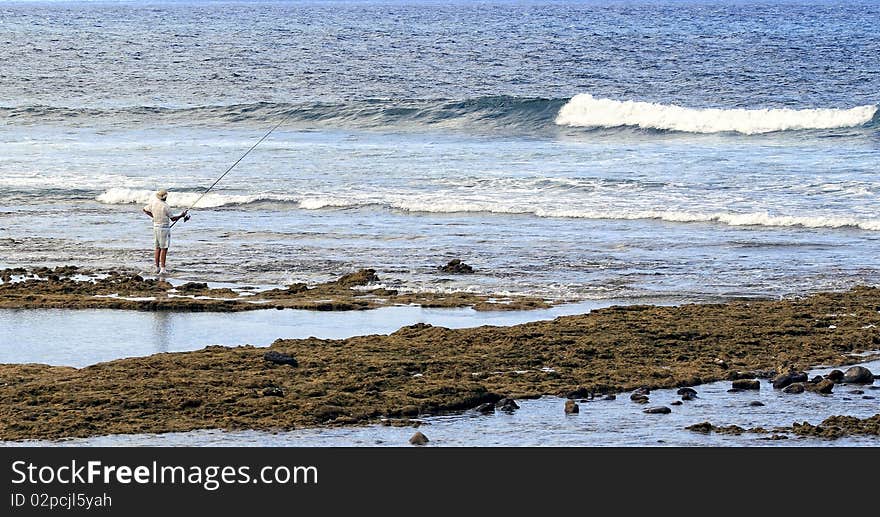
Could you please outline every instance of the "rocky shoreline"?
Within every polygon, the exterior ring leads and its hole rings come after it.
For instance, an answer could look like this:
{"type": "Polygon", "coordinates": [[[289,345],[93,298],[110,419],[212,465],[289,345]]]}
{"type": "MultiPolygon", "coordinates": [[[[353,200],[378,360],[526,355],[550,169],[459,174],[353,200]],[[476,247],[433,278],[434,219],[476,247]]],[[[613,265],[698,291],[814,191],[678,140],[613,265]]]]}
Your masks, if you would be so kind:
{"type": "MultiPolygon", "coordinates": [[[[202,429],[286,430],[307,427],[367,424],[387,419],[406,419],[492,405],[507,399],[559,395],[575,399],[635,390],[691,386],[718,380],[736,381],[787,375],[820,364],[834,366],[866,361],[865,352],[880,349],[880,289],[862,287],[839,293],[825,293],[792,300],[694,304],[675,307],[641,306],[611,307],[583,315],[507,327],[484,327],[454,330],[422,324],[405,327],[390,335],[359,336],[343,340],[278,340],[268,348],[215,346],[196,351],[117,360],[80,369],[39,365],[0,365],[0,440],[78,437],[122,433],[156,433],[202,429]]],[[[794,434],[817,433],[802,425],[794,434]]]]}
{"type": "Polygon", "coordinates": [[[298,309],[324,311],[363,310],[395,305],[416,305],[441,308],[472,307],[476,310],[526,310],[550,307],[550,303],[540,298],[524,296],[491,296],[460,292],[450,293],[435,293],[429,292],[407,293],[389,289],[369,287],[380,280],[374,269],[363,269],[343,276],[336,280],[313,286],[299,283],[280,288],[259,291],[244,285],[239,291],[228,288],[210,288],[206,283],[190,282],[175,286],[161,278],[145,278],[133,272],[115,271],[92,271],[73,266],[62,266],[57,268],[13,269],[0,270],[0,308],[21,309],[43,308],[88,309],[98,308],[159,311],[181,311],[190,312],[207,311],[228,312],[267,309],[298,309]]]}

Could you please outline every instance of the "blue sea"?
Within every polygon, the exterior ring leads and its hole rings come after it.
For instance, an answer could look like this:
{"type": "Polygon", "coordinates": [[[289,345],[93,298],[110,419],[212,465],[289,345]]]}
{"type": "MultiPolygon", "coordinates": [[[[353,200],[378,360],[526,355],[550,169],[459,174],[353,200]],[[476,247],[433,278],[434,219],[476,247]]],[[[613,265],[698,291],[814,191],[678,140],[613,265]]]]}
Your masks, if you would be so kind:
{"type": "Polygon", "coordinates": [[[873,1],[646,1],[306,1],[292,2],[0,2],[0,267],[74,264],[94,268],[146,271],[152,262],[151,221],[139,210],[156,189],[167,188],[171,205],[184,209],[275,124],[284,122],[196,205],[191,221],[174,226],[168,265],[174,278],[255,285],[323,281],[362,267],[374,268],[389,288],[535,294],[555,299],[660,299],[684,301],[753,296],[788,296],[880,282],[880,113],[880,3],[873,1]],[[442,275],[437,268],[455,257],[475,267],[475,275],[442,275]]]}

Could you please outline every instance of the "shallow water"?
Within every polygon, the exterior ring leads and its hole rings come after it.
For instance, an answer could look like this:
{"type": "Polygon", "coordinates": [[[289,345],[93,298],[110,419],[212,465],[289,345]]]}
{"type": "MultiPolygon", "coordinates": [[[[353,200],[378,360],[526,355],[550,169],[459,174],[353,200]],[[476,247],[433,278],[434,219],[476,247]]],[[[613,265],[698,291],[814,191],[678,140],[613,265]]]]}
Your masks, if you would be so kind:
{"type": "MultiPolygon", "coordinates": [[[[487,416],[471,411],[453,415],[424,418],[419,430],[429,438],[429,446],[811,446],[879,446],[880,437],[851,437],[834,440],[795,438],[773,441],[760,439],[771,435],[745,433],[739,436],[703,434],[685,430],[686,426],[706,421],[719,425],[735,424],[745,428],[761,426],[766,429],[806,421],[816,425],[829,416],[843,414],[865,418],[880,412],[879,399],[862,399],[863,395],[851,394],[851,390],[862,389],[866,396],[880,397],[880,384],[875,380],[873,386],[837,385],[831,395],[807,393],[795,395],[772,389],[767,381],[762,381],[761,391],[728,393],[731,383],[727,381],[697,386],[698,399],[672,407],[672,413],[664,415],[643,414],[645,407],[664,405],[679,399],[674,390],[658,390],[650,393],[651,403],[645,406],[631,402],[627,394],[621,394],[613,401],[598,400],[580,402],[580,414],[565,415],[563,409],[564,399],[553,397],[517,401],[522,408],[511,414],[500,412],[487,416]],[[765,406],[751,408],[750,401],[761,401],[765,406]]],[[[253,446],[406,446],[415,429],[373,425],[365,427],[303,430],[273,433],[253,431],[228,432],[212,430],[161,434],[113,435],[73,440],[5,442],[7,446],[253,446]]],[[[874,372],[880,371],[880,361],[862,363],[874,372]]],[[[818,368],[810,371],[811,376],[828,372],[831,368],[818,368]]]]}
{"type": "Polygon", "coordinates": [[[588,312],[594,309],[619,304],[610,299],[561,305],[547,309],[528,311],[476,311],[470,308],[452,309],[434,309],[411,306],[397,306],[364,311],[326,312],[302,310],[261,310],[231,313],[180,313],[113,310],[75,310],[53,309],[0,310],[0,363],[38,363],[79,367],[125,357],[144,356],[156,353],[196,350],[212,344],[268,346],[277,338],[309,338],[340,339],[359,335],[392,333],[403,326],[424,323],[451,328],[475,327],[482,325],[504,326],[588,312]]]}

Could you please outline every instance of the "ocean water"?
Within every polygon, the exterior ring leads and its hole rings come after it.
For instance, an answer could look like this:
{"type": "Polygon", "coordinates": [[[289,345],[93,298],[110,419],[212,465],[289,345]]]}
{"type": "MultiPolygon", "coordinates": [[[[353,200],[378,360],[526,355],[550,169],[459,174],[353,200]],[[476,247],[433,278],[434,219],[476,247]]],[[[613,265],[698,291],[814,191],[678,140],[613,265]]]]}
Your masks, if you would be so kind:
{"type": "Polygon", "coordinates": [[[381,1],[350,2],[0,2],[0,267],[68,264],[146,270],[152,259],[150,222],[139,210],[154,190],[168,188],[170,204],[183,209],[275,124],[285,121],[197,205],[191,221],[174,227],[169,265],[176,278],[263,285],[322,281],[361,267],[373,267],[391,287],[415,289],[529,293],[564,299],[712,299],[742,296],[782,296],[879,282],[880,178],[880,38],[880,4],[871,0],[838,1],[381,1]],[[478,271],[468,276],[441,275],[436,266],[459,257],[478,271]]]}

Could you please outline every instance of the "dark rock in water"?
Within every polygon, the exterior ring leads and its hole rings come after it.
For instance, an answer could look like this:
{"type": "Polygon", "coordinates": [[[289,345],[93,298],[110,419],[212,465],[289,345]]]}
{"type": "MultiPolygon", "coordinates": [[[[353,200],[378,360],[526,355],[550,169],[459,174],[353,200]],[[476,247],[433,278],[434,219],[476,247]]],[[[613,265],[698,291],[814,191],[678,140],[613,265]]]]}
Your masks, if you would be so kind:
{"type": "Polygon", "coordinates": [[[732,386],[734,389],[751,390],[760,390],[760,382],[756,379],[738,379],[733,381],[732,386]]]}
{"type": "Polygon", "coordinates": [[[865,395],[861,397],[863,398],[861,399],[869,400],[873,400],[876,398],[873,396],[865,395]]]}
{"type": "Polygon", "coordinates": [[[642,387],[638,388],[633,391],[633,395],[649,395],[650,393],[650,389],[646,387],[642,387]]]}
{"type": "Polygon", "coordinates": [[[863,395],[865,391],[861,390],[852,390],[847,393],[858,395],[863,395]]]}
{"type": "Polygon", "coordinates": [[[476,406],[476,411],[485,414],[491,414],[495,412],[495,404],[488,402],[476,406]]]}
{"type": "Polygon", "coordinates": [[[271,386],[264,389],[263,392],[263,396],[277,396],[282,397],[284,396],[284,392],[282,388],[275,386],[271,386]]]}
{"type": "Polygon", "coordinates": [[[471,274],[475,272],[472,267],[464,263],[459,259],[453,259],[444,266],[439,267],[440,272],[455,274],[471,274]]]}
{"type": "Polygon", "coordinates": [[[496,403],[496,408],[502,411],[512,412],[520,408],[514,399],[508,398],[503,398],[496,403]]]}
{"type": "Polygon", "coordinates": [[[813,392],[824,394],[831,394],[834,386],[834,383],[831,381],[823,378],[820,382],[813,384],[813,383],[806,385],[807,389],[813,392]]]}
{"type": "Polygon", "coordinates": [[[727,374],[727,379],[732,381],[741,380],[741,379],[746,380],[751,380],[756,378],[754,372],[732,371],[727,374]]]}
{"type": "Polygon", "coordinates": [[[726,391],[729,393],[738,393],[744,391],[746,391],[740,388],[731,388],[726,391]]]}
{"type": "Polygon", "coordinates": [[[751,401],[749,404],[750,407],[759,407],[764,406],[766,405],[762,402],[758,401],[751,401]]]}
{"type": "Polygon", "coordinates": [[[633,394],[630,398],[632,401],[637,403],[644,404],[649,402],[649,398],[645,395],[637,394],[633,394]]]}
{"type": "Polygon", "coordinates": [[[872,384],[874,379],[872,372],[867,368],[860,366],[854,366],[845,371],[842,381],[844,383],[859,384],[872,384]]]}
{"type": "Polygon", "coordinates": [[[362,269],[356,272],[344,275],[337,280],[336,284],[343,287],[363,286],[379,280],[379,278],[376,274],[375,270],[371,269],[362,269]]]}
{"type": "Polygon", "coordinates": [[[602,400],[610,401],[611,400],[616,400],[616,395],[612,394],[610,394],[603,397],[602,400]]]}
{"type": "Polygon", "coordinates": [[[680,400],[677,400],[672,402],[671,401],[670,405],[678,406],[683,404],[684,403],[680,400]]]}
{"type": "Polygon", "coordinates": [[[831,381],[836,383],[840,383],[844,378],[844,374],[841,370],[835,369],[826,375],[826,378],[831,381]]]}
{"type": "Polygon", "coordinates": [[[681,395],[681,399],[685,401],[688,401],[693,400],[697,398],[696,392],[686,392],[681,395]]]}
{"type": "Polygon", "coordinates": [[[413,445],[419,445],[419,446],[427,444],[429,440],[424,434],[418,431],[409,439],[409,443],[413,445]]]}
{"type": "Polygon", "coordinates": [[[206,283],[188,282],[178,287],[177,290],[181,292],[187,292],[207,290],[209,285],[206,283]]]}
{"type": "Polygon", "coordinates": [[[818,375],[809,381],[814,384],[821,382],[823,380],[825,380],[823,376],[818,375]]]}
{"type": "Polygon", "coordinates": [[[688,387],[683,387],[677,390],[677,395],[684,395],[688,394],[693,395],[697,395],[697,391],[695,389],[688,387]]]}
{"type": "Polygon", "coordinates": [[[700,423],[685,427],[687,428],[684,429],[696,432],[707,434],[713,431],[714,425],[709,422],[702,422],[700,423]]]}
{"type": "Polygon", "coordinates": [[[293,357],[289,355],[280,353],[275,351],[270,351],[265,353],[263,357],[265,361],[276,364],[282,364],[289,365],[293,367],[298,366],[298,361],[293,357]]]}
{"type": "Polygon", "coordinates": [[[594,396],[592,391],[586,388],[580,387],[572,391],[565,393],[565,398],[575,399],[582,398],[593,398],[594,396]]]}
{"type": "Polygon", "coordinates": [[[791,372],[787,373],[781,374],[772,379],[772,384],[775,389],[781,389],[794,383],[807,381],[807,374],[802,372],[791,372]]]}
{"type": "Polygon", "coordinates": [[[783,390],[784,393],[793,394],[799,394],[804,392],[805,388],[803,383],[796,383],[786,386],[783,390]]]}
{"type": "Polygon", "coordinates": [[[658,406],[654,407],[647,408],[642,412],[649,414],[667,414],[671,413],[671,409],[665,406],[658,406]]]}
{"type": "Polygon", "coordinates": [[[572,400],[568,400],[565,404],[564,411],[567,414],[574,414],[579,413],[579,407],[577,403],[572,400]]]}

